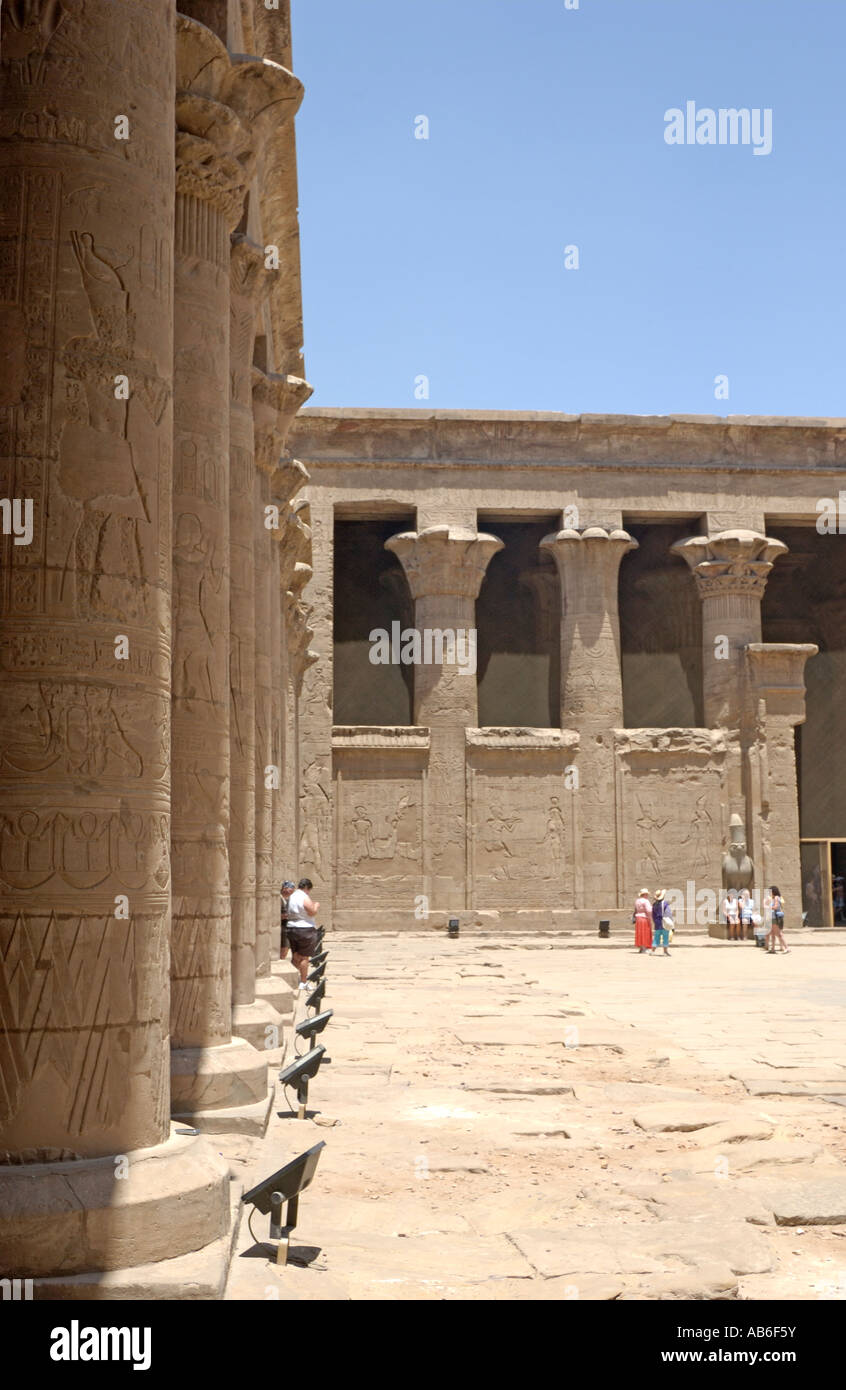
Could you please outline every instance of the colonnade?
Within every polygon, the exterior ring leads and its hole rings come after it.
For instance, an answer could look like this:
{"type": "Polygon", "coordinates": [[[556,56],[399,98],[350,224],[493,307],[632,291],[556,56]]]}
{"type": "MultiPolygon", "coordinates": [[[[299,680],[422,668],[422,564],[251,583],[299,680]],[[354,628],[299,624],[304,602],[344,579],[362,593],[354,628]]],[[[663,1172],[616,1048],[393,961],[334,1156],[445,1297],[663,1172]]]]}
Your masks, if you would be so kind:
{"type": "Polygon", "coordinates": [[[296,696],[308,658],[308,612],[300,596],[311,536],[293,499],[308,475],[284,453],[287,428],[310,389],[298,373],[298,288],[278,251],[296,213],[295,184],[261,207],[264,164],[283,165],[302,84],[280,63],[241,54],[250,7],[187,3],[178,15],[169,0],[88,0],[84,8],[3,6],[0,225],[7,274],[0,313],[15,345],[0,407],[6,494],[33,500],[34,537],[26,548],[3,536],[0,827],[0,1273],[40,1280],[41,1296],[84,1297],[122,1287],[116,1271],[181,1257],[208,1245],[224,1260],[230,1216],[228,1170],[204,1131],[261,1130],[270,1102],[267,1049],[291,995],[270,970],[278,945],[278,889],[296,845],[296,696]]]}

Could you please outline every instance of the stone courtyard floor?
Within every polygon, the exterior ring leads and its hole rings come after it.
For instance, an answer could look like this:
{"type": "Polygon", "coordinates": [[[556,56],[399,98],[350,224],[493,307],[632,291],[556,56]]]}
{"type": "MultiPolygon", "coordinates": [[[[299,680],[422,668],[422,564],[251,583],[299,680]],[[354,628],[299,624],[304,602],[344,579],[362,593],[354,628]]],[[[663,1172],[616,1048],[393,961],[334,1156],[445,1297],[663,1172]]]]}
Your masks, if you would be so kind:
{"type": "MultiPolygon", "coordinates": [[[[332,1060],[311,1084],[308,1120],[292,1118],[280,1086],[266,1137],[229,1141],[234,1173],[246,1188],[321,1139],[326,1141],[314,1183],[303,1195],[288,1268],[277,1268],[241,1224],[226,1297],[230,1299],[336,1300],[737,1299],[846,1299],[846,934],[792,933],[789,956],[770,957],[753,946],[682,936],[670,956],[640,957],[617,939],[465,936],[453,942],[442,933],[356,936],[330,934],[326,1002],[336,1013],[320,1039],[332,1060]]],[[[254,1217],[256,1234],[267,1236],[267,1217],[254,1217]]]]}

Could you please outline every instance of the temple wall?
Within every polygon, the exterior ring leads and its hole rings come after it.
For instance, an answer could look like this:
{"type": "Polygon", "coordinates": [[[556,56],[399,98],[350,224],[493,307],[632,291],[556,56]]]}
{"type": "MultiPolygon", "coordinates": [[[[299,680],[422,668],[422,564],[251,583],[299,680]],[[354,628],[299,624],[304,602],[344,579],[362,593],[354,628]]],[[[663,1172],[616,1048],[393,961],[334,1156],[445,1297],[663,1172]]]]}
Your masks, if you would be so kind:
{"type": "Polygon", "coordinates": [[[312,475],[305,495],[321,525],[314,547],[314,578],[304,591],[319,615],[321,661],[309,670],[300,715],[307,765],[300,805],[307,859],[340,927],[439,928],[456,912],[468,927],[592,926],[601,914],[624,926],[636,891],[645,883],[683,894],[685,922],[702,925],[721,897],[730,823],[737,818],[754,862],[754,888],[780,873],[798,903],[798,786],[792,740],[804,718],[802,664],[814,661],[814,633],[802,620],[785,635],[764,621],[767,672],[786,662],[792,673],[779,688],[790,707],[777,719],[765,713],[773,692],[747,678],[744,654],[762,640],[762,598],[787,549],[776,537],[817,523],[820,497],[837,497],[846,471],[846,434],[842,422],[576,417],[462,412],[305,410],[296,422],[291,441],[312,475]],[[413,667],[412,712],[398,724],[405,669],[373,670],[384,699],[367,706],[368,627],[423,624],[474,611],[446,594],[457,582],[421,580],[424,550],[439,525],[458,536],[524,532],[516,550],[491,555],[475,611],[487,647],[480,665],[477,719],[461,673],[447,682],[429,720],[426,668],[413,667]],[[350,607],[348,559],[333,555],[334,522],[358,520],[395,535],[406,574],[379,578],[390,598],[369,609],[365,582],[358,593],[355,622],[336,643],[332,625],[336,582],[350,607]],[[550,530],[535,566],[514,562],[526,535],[550,530]],[[760,796],[761,767],[778,783],[781,812],[760,796]],[[529,716],[487,728],[481,711],[496,708],[529,716]],[[540,653],[559,653],[548,626],[561,634],[560,672],[540,653]],[[538,717],[562,703],[557,730],[538,717]],[[443,843],[451,843],[448,874],[441,873],[443,843]],[[333,692],[345,714],[333,723],[333,692]],[[423,839],[419,858],[412,850],[418,826],[423,839]]]}

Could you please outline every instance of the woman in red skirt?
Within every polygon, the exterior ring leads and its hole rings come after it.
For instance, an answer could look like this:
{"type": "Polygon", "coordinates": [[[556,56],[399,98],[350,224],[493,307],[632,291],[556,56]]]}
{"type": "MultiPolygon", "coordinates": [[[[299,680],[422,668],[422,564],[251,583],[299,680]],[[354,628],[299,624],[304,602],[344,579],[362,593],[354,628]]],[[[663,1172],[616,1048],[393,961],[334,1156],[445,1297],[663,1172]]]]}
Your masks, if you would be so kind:
{"type": "Polygon", "coordinates": [[[635,945],[640,953],[652,953],[653,941],[653,923],[650,899],[648,889],[640,890],[634,909],[635,939],[635,945]]]}

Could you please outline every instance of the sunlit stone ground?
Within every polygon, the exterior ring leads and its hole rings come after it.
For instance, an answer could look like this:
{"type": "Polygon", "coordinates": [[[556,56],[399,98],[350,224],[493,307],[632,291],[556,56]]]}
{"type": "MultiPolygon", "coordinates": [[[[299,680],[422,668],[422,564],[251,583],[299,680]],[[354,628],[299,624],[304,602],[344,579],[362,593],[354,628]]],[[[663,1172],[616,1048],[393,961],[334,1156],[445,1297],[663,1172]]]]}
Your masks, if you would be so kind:
{"type": "MultiPolygon", "coordinates": [[[[282,1094],[265,1140],[237,1142],[234,1169],[248,1186],[322,1138],[326,1143],[314,1185],[303,1195],[289,1268],[280,1271],[253,1244],[244,1220],[227,1292],[233,1299],[488,1299],[736,1298],[841,1299],[846,1297],[846,1108],[846,1039],[846,935],[791,933],[791,955],[772,958],[750,945],[684,938],[669,957],[640,957],[616,939],[465,936],[453,942],[440,933],[399,936],[326,936],[330,949],[327,1000],[336,1014],[322,1038],[332,1059],[312,1084],[310,1102],[317,1119],[291,1119],[282,1094]]],[[[267,1219],[256,1217],[256,1232],[266,1236],[267,1219]]]]}

